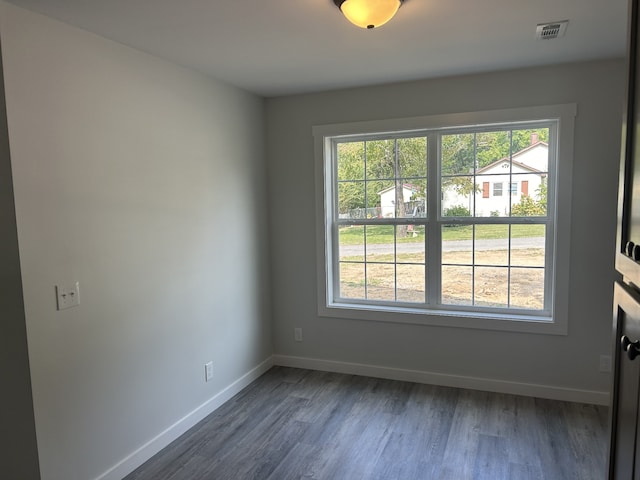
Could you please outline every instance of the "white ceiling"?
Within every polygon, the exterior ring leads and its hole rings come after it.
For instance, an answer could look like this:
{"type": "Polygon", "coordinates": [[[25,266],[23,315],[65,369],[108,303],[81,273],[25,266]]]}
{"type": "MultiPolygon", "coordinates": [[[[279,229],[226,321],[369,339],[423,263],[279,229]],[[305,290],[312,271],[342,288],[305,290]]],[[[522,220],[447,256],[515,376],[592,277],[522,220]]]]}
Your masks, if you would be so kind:
{"type": "Polygon", "coordinates": [[[271,96],[394,82],[519,67],[617,57],[625,55],[627,0],[406,0],[393,21],[378,29],[368,31],[349,24],[331,0],[9,0],[14,4],[46,15],[171,61],[206,73],[216,78],[263,96],[271,96]],[[566,19],[570,21],[565,38],[553,40],[534,40],[536,24],[566,19]]]}

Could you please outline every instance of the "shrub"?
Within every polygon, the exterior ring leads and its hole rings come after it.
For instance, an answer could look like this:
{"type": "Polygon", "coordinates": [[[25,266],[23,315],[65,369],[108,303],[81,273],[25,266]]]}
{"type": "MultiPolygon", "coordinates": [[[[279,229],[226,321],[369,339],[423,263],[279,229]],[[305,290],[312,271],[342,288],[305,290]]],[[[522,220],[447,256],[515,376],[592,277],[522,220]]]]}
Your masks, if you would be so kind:
{"type": "Polygon", "coordinates": [[[470,210],[462,205],[456,205],[444,210],[444,215],[442,216],[449,217],[467,217],[471,216],[470,210]]]}
{"type": "Polygon", "coordinates": [[[512,216],[544,216],[546,213],[546,204],[543,204],[540,200],[535,200],[528,196],[523,196],[520,202],[512,206],[512,216]]]}

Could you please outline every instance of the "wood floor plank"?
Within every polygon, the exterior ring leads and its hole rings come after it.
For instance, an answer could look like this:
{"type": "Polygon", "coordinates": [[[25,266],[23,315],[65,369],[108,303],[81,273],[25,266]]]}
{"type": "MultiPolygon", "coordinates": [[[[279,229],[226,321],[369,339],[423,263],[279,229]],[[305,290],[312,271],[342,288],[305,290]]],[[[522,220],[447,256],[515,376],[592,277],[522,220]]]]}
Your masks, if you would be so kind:
{"type": "Polygon", "coordinates": [[[511,479],[524,480],[545,480],[545,476],[544,476],[540,467],[538,466],[530,465],[516,464],[510,463],[507,478],[511,479]]]}
{"type": "Polygon", "coordinates": [[[472,477],[477,480],[491,480],[508,478],[509,465],[506,462],[496,461],[496,459],[507,458],[508,441],[506,437],[492,435],[480,434],[478,438],[478,449],[474,464],[474,469],[472,477]]]}
{"type": "Polygon", "coordinates": [[[324,395],[326,391],[316,400],[312,402],[317,412],[316,415],[310,414],[308,418],[314,418],[312,425],[305,436],[302,441],[309,444],[324,445],[330,442],[335,441],[335,437],[340,428],[342,428],[355,404],[361,397],[370,381],[364,377],[351,377],[349,382],[343,385],[339,391],[334,391],[328,396],[324,395]]]}
{"type": "Polygon", "coordinates": [[[303,443],[297,443],[289,452],[289,453],[267,478],[267,480],[296,480],[304,478],[318,478],[312,466],[317,464],[322,452],[322,447],[317,445],[311,445],[303,443]]]}
{"type": "Polygon", "coordinates": [[[463,480],[473,478],[473,473],[475,469],[475,461],[479,446],[480,427],[484,411],[482,407],[486,405],[488,393],[465,390],[460,392],[446,446],[444,454],[443,465],[453,476],[449,477],[463,480]]]}
{"type": "MultiPolygon", "coordinates": [[[[421,473],[426,469],[420,464],[425,463],[429,465],[438,464],[442,462],[457,402],[458,389],[414,384],[409,393],[405,410],[397,416],[393,429],[392,437],[378,460],[377,472],[387,472],[389,478],[420,478],[421,473]]],[[[378,473],[379,478],[386,478],[378,473]]]]}
{"type": "Polygon", "coordinates": [[[604,478],[607,435],[607,409],[596,406],[355,376],[280,367],[274,367],[216,411],[128,476],[125,480],[359,480],[600,480],[604,478]]]}
{"type": "Polygon", "coordinates": [[[523,471],[535,471],[540,468],[540,455],[532,455],[532,446],[538,445],[545,440],[544,434],[539,425],[536,409],[535,399],[530,397],[512,396],[515,400],[513,424],[509,435],[508,459],[511,465],[519,465],[523,467],[523,471]]]}
{"type": "Polygon", "coordinates": [[[583,469],[579,459],[570,442],[569,427],[566,422],[563,403],[540,399],[536,399],[537,415],[545,435],[539,447],[542,467],[553,467],[556,478],[566,480],[574,479],[580,480],[583,469]]]}

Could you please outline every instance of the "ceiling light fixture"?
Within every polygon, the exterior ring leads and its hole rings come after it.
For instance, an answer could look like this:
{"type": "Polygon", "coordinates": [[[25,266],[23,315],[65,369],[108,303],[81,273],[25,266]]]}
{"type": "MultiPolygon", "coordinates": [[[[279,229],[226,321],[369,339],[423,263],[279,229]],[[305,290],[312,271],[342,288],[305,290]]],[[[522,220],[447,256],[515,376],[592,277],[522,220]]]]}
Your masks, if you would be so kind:
{"type": "Polygon", "coordinates": [[[334,0],[334,2],[340,9],[346,18],[353,24],[362,28],[372,29],[385,24],[395,15],[403,1],[404,0],[334,0]]]}

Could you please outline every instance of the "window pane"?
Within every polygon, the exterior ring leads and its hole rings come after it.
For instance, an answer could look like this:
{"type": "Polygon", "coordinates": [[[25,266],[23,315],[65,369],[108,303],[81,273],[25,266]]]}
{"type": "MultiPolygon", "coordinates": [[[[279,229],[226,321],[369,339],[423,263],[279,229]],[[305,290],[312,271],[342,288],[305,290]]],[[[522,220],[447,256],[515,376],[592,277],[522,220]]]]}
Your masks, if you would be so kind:
{"type": "Polygon", "coordinates": [[[407,302],[425,302],[425,265],[411,265],[397,264],[397,300],[407,302]]]}
{"type": "Polygon", "coordinates": [[[338,185],[338,210],[339,218],[355,219],[366,218],[366,213],[364,209],[364,200],[365,186],[364,182],[340,182],[338,185]]]}
{"type": "Polygon", "coordinates": [[[480,175],[476,176],[475,213],[475,217],[501,217],[508,216],[510,203],[509,190],[509,175],[507,168],[507,173],[502,175],[494,174],[480,175]]]}
{"type": "Polygon", "coordinates": [[[396,215],[400,218],[422,218],[426,217],[426,179],[407,179],[403,181],[404,189],[405,202],[404,207],[404,215],[396,215]]]}
{"type": "Polygon", "coordinates": [[[425,225],[406,225],[406,226],[398,226],[397,242],[396,247],[396,258],[397,262],[408,263],[425,263],[425,225]],[[402,238],[402,233],[403,227],[406,229],[406,236],[402,238]]]}
{"type": "Polygon", "coordinates": [[[338,181],[349,180],[364,180],[364,142],[349,142],[347,143],[339,143],[337,146],[338,181]]]}
{"type": "Polygon", "coordinates": [[[443,135],[441,142],[441,169],[442,175],[468,175],[474,173],[474,133],[464,134],[443,135]]]}
{"type": "Polygon", "coordinates": [[[388,140],[366,141],[366,177],[368,180],[387,179],[391,179],[395,178],[395,170],[394,166],[395,162],[394,142],[393,138],[388,140]]]}
{"type": "Polygon", "coordinates": [[[446,266],[442,265],[442,304],[451,305],[472,305],[472,267],[446,266]]]}
{"type": "Polygon", "coordinates": [[[339,261],[364,261],[364,226],[345,226],[339,228],[339,261]]]}
{"type": "Polygon", "coordinates": [[[496,131],[494,132],[479,132],[476,136],[476,154],[477,174],[475,182],[477,186],[476,195],[475,216],[480,217],[497,216],[508,216],[510,203],[508,199],[509,193],[511,167],[510,160],[510,131],[496,131]]]}
{"type": "Polygon", "coordinates": [[[384,264],[368,263],[367,266],[367,298],[374,300],[384,300],[395,301],[395,265],[384,264]]]}
{"type": "Polygon", "coordinates": [[[513,161],[520,165],[529,168],[531,172],[544,173],[548,172],[548,164],[549,150],[548,146],[549,132],[549,128],[540,128],[536,129],[512,130],[513,147],[513,161]]]}
{"type": "Polygon", "coordinates": [[[441,184],[441,195],[442,215],[452,217],[468,217],[472,215],[474,209],[473,200],[473,193],[475,188],[472,176],[458,176],[456,177],[442,177],[441,184]]]}
{"type": "Polygon", "coordinates": [[[442,264],[471,265],[473,260],[472,251],[473,226],[461,225],[442,225],[442,264]]]}
{"type": "Polygon", "coordinates": [[[516,308],[522,308],[540,310],[544,309],[544,270],[540,268],[511,268],[511,283],[510,306],[516,308]]]}
{"type": "Polygon", "coordinates": [[[380,180],[367,182],[367,205],[368,209],[377,209],[378,214],[377,216],[381,218],[394,218],[395,214],[396,194],[395,181],[391,180],[381,181],[380,180]]]}
{"type": "Polygon", "coordinates": [[[510,156],[511,142],[511,134],[509,130],[501,130],[503,131],[485,132],[478,132],[476,136],[476,160],[478,173],[494,173],[495,167],[501,163],[501,160],[509,160],[510,156]]]}
{"type": "Polygon", "coordinates": [[[340,289],[339,296],[343,298],[360,299],[366,299],[365,284],[365,266],[361,263],[355,263],[339,262],[339,269],[340,289]]]}
{"type": "Polygon", "coordinates": [[[442,265],[448,265],[446,266],[455,265],[472,265],[472,252],[470,246],[466,249],[452,250],[448,250],[448,245],[443,242],[442,265]]]}
{"type": "Polygon", "coordinates": [[[427,172],[427,137],[417,137],[415,138],[402,138],[397,140],[398,155],[398,159],[400,171],[397,175],[406,178],[426,178],[427,172]]]}
{"type": "Polygon", "coordinates": [[[527,217],[540,216],[546,216],[547,212],[547,200],[548,196],[547,189],[547,179],[546,174],[542,175],[532,174],[524,174],[522,175],[514,176],[514,180],[518,180],[515,193],[512,197],[512,216],[523,216],[527,217]]]}
{"type": "Polygon", "coordinates": [[[509,225],[475,225],[475,241],[474,245],[475,251],[475,265],[507,266],[509,262],[509,225]]]}
{"type": "Polygon", "coordinates": [[[366,237],[366,257],[367,261],[380,261],[391,262],[395,261],[395,230],[394,226],[384,225],[369,225],[365,227],[366,237]]]}
{"type": "Polygon", "coordinates": [[[512,225],[512,239],[511,266],[535,266],[544,267],[545,263],[545,225],[512,225]]]}
{"type": "Polygon", "coordinates": [[[508,272],[508,268],[492,267],[476,267],[474,272],[475,276],[474,295],[474,304],[478,306],[499,307],[508,307],[508,291],[509,285],[508,272]]]}
{"type": "MultiPolygon", "coordinates": [[[[380,199],[381,213],[384,218],[416,218],[425,216],[425,196],[426,192],[422,185],[410,183],[407,181],[398,180],[382,190],[378,192],[380,199]]],[[[381,182],[388,185],[388,182],[381,182]]]]}

